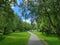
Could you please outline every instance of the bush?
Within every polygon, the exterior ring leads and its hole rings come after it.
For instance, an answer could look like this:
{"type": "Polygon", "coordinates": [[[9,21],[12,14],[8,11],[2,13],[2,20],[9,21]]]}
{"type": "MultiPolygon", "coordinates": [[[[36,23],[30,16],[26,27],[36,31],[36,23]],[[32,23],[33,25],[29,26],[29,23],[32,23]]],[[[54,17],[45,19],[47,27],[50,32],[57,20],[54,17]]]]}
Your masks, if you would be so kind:
{"type": "Polygon", "coordinates": [[[6,37],[4,35],[0,34],[0,41],[1,41],[6,37]]]}

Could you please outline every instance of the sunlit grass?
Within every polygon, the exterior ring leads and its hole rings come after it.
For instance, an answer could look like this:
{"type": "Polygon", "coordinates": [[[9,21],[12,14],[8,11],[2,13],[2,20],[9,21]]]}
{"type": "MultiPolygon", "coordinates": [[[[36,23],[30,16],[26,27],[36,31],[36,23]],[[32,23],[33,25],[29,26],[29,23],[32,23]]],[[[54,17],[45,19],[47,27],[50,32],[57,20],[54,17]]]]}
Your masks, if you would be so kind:
{"type": "Polygon", "coordinates": [[[6,37],[4,40],[0,41],[0,45],[27,45],[29,37],[30,37],[30,34],[27,32],[15,32],[17,33],[12,33],[7,36],[6,37]]]}
{"type": "Polygon", "coordinates": [[[60,45],[60,39],[57,38],[59,37],[53,36],[48,36],[44,35],[40,32],[34,32],[34,34],[35,34],[40,38],[44,39],[48,44],[49,45],[60,45]]]}

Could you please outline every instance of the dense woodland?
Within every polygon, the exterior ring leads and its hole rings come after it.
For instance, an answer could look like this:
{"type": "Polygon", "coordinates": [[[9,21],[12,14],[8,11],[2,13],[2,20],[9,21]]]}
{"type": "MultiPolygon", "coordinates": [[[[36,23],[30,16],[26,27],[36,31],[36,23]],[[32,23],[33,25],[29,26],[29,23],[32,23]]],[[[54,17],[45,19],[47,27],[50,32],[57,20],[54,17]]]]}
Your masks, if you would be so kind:
{"type": "MultiPolygon", "coordinates": [[[[60,37],[60,0],[32,0],[34,1],[30,0],[26,0],[28,1],[23,0],[23,3],[19,4],[17,4],[16,0],[0,0],[0,32],[3,36],[8,34],[12,32],[18,31],[23,32],[23,31],[36,30],[40,32],[47,34],[45,35],[49,35],[52,34],[50,35],[54,34],[60,37]],[[23,22],[20,16],[19,16],[15,13],[14,12],[12,9],[12,6],[13,6],[17,5],[22,11],[22,17],[24,17],[26,21],[26,19],[31,19],[31,24],[26,22],[23,22]],[[29,14],[27,14],[27,11],[29,11],[29,14]]],[[[1,35],[0,37],[1,39],[1,35]]]]}
{"type": "Polygon", "coordinates": [[[32,1],[28,0],[27,7],[30,12],[30,15],[32,20],[36,21],[37,27],[39,30],[37,30],[43,33],[46,33],[47,35],[52,34],[58,34],[56,35],[60,36],[60,0],[38,0],[32,1]],[[34,18],[35,19],[33,19],[33,18],[34,18]]]}

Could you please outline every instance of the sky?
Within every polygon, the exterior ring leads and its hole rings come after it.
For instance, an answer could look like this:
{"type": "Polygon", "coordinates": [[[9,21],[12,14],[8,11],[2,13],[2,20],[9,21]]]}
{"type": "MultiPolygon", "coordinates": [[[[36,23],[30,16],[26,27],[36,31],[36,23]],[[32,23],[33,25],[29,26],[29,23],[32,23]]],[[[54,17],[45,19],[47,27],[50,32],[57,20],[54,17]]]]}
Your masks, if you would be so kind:
{"type": "MultiPolygon", "coordinates": [[[[13,8],[14,12],[15,13],[19,16],[21,16],[22,10],[21,11],[17,5],[13,8]]],[[[19,4],[22,3],[22,0],[17,0],[18,5],[19,4]]],[[[31,23],[30,20],[31,19],[27,19],[26,21],[27,23],[31,23]]],[[[22,19],[25,23],[25,20],[22,16],[22,19]]],[[[26,12],[29,13],[29,11],[26,12]]]]}
{"type": "MultiPolygon", "coordinates": [[[[22,11],[21,11],[17,5],[13,8],[13,9],[16,14],[17,12],[17,15],[21,16],[22,11]]],[[[22,0],[17,0],[18,5],[21,1],[22,3],[22,0]]]]}

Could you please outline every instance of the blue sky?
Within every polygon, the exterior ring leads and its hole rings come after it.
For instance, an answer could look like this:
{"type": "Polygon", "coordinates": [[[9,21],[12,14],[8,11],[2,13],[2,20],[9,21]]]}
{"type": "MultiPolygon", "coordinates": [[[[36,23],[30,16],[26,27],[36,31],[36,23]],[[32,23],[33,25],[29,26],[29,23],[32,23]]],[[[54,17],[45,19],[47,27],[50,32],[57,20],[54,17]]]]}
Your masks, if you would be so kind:
{"type": "MultiPolygon", "coordinates": [[[[17,5],[13,8],[13,9],[15,13],[19,16],[21,16],[22,10],[21,11],[17,5]]],[[[19,4],[22,3],[22,0],[17,0],[18,5],[19,4]]],[[[31,23],[29,18],[28,20],[27,18],[26,22],[31,23]]],[[[25,21],[25,20],[22,16],[22,20],[25,21]]],[[[29,11],[27,11],[27,14],[29,14],[29,11]]]]}
{"type": "MultiPolygon", "coordinates": [[[[13,8],[13,9],[15,13],[18,13],[16,14],[20,16],[22,12],[17,5],[13,8]]],[[[18,5],[21,1],[22,3],[22,0],[17,0],[18,5]]]]}

